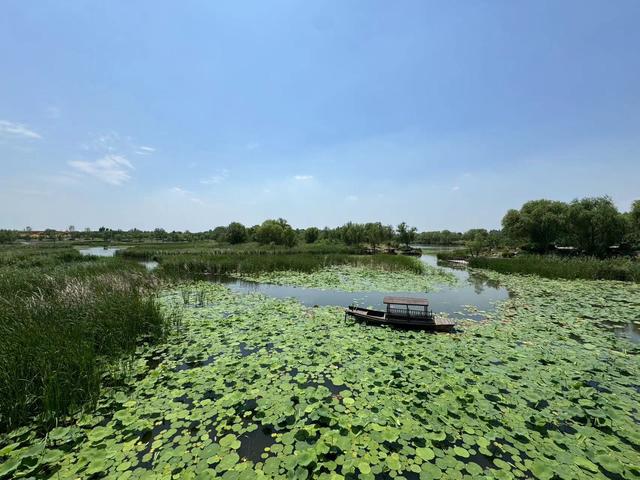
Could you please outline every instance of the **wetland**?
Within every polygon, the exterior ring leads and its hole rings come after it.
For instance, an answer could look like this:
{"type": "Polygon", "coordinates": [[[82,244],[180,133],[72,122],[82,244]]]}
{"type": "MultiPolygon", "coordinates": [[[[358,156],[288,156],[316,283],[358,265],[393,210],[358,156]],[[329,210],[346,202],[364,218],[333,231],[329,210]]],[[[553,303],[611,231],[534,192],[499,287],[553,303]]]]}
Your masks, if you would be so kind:
{"type": "MultiPolygon", "coordinates": [[[[461,478],[639,478],[640,348],[632,335],[640,317],[640,284],[626,282],[552,279],[446,267],[429,254],[413,261],[421,265],[407,269],[372,264],[356,259],[307,271],[238,272],[232,276],[196,275],[191,279],[163,274],[163,258],[157,258],[158,268],[149,272],[134,259],[82,257],[73,268],[99,270],[98,277],[124,269],[155,285],[146,292],[166,322],[165,334],[145,337],[123,353],[101,362],[99,391],[83,408],[69,409],[44,423],[38,413],[0,436],[0,478],[324,478],[402,479],[461,478]],[[377,307],[384,293],[394,291],[427,295],[433,308],[457,319],[456,333],[437,334],[363,325],[344,318],[342,307],[353,302],[377,307]]],[[[41,254],[29,261],[42,264],[41,254]]]]}

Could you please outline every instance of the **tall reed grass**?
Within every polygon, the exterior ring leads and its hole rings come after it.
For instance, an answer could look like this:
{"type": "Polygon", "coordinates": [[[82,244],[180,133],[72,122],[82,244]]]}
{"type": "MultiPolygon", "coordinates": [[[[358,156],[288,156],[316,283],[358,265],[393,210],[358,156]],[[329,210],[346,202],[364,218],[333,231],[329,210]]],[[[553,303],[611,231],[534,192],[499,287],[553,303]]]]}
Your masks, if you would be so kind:
{"type": "Polygon", "coordinates": [[[310,254],[326,255],[331,254],[358,254],[363,253],[359,247],[349,246],[343,244],[327,243],[303,244],[292,248],[274,245],[261,245],[254,242],[236,245],[197,242],[187,244],[183,243],[147,244],[129,247],[117,252],[118,257],[139,260],[153,260],[160,261],[164,258],[173,256],[192,255],[287,255],[310,254]]]}
{"type": "Polygon", "coordinates": [[[43,424],[51,424],[55,419],[72,413],[95,402],[99,394],[102,366],[105,361],[134,351],[139,340],[157,341],[164,336],[165,320],[150,292],[154,282],[138,264],[114,259],[79,258],[68,252],[51,252],[52,257],[32,251],[27,255],[12,253],[9,262],[0,263],[0,430],[6,431],[36,419],[43,424]],[[65,258],[73,258],[65,264],[65,258]]]}
{"type": "Polygon", "coordinates": [[[626,258],[599,259],[592,257],[563,257],[547,255],[524,255],[511,258],[469,257],[469,267],[487,269],[505,273],[535,274],[546,278],[619,280],[626,281],[640,282],[640,262],[626,258]]]}
{"type": "Polygon", "coordinates": [[[181,277],[208,273],[213,275],[240,274],[290,270],[304,272],[311,272],[330,265],[348,265],[365,266],[384,269],[390,271],[408,270],[421,274],[424,270],[424,265],[414,258],[402,256],[380,255],[316,254],[303,253],[295,255],[285,254],[245,254],[241,255],[233,254],[214,255],[198,254],[190,254],[174,255],[160,258],[160,272],[165,275],[181,277]]]}

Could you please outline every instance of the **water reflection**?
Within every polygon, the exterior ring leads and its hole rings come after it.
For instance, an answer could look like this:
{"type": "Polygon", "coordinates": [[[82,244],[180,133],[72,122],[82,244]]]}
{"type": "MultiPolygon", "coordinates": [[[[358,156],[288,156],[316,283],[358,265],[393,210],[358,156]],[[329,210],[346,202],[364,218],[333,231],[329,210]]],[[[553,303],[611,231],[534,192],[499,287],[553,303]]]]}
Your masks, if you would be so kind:
{"type": "MultiPolygon", "coordinates": [[[[466,269],[452,268],[447,265],[437,265],[437,258],[431,254],[421,256],[422,261],[429,265],[440,267],[456,276],[459,281],[459,285],[452,287],[444,287],[440,290],[435,292],[421,293],[429,298],[432,309],[436,312],[445,312],[453,318],[473,318],[479,320],[484,318],[482,312],[493,311],[495,303],[507,299],[509,295],[508,291],[495,282],[482,275],[469,273],[466,269]],[[473,312],[462,313],[469,306],[473,306],[473,312]]],[[[218,277],[211,280],[224,283],[233,291],[240,293],[259,293],[278,298],[294,298],[308,306],[347,306],[355,303],[363,306],[381,309],[385,308],[382,302],[384,296],[391,294],[399,296],[411,296],[422,295],[418,292],[348,292],[336,290],[326,290],[279,285],[267,284],[239,280],[227,277],[218,277]]]]}
{"type": "Polygon", "coordinates": [[[156,261],[140,261],[139,263],[144,266],[149,271],[155,270],[159,265],[160,264],[156,261]]]}
{"type": "Polygon", "coordinates": [[[113,257],[120,248],[116,247],[91,247],[87,248],[83,248],[79,249],[80,254],[85,255],[97,256],[104,257],[113,257]]]}

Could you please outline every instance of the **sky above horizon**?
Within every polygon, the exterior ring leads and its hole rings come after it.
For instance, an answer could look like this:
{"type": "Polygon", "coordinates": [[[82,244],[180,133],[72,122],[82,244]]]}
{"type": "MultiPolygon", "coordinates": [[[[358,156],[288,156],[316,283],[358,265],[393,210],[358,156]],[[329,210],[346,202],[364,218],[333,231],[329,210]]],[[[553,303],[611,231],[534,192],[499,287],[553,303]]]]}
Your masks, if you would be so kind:
{"type": "Polygon", "coordinates": [[[577,197],[609,195],[623,212],[640,196],[640,1],[595,1],[372,1],[174,2],[142,1],[76,2],[4,0],[0,7],[0,228],[130,228],[202,231],[237,220],[248,225],[283,216],[295,227],[339,225],[351,221],[407,222],[421,230],[497,228],[504,213],[530,199],[545,198],[569,201],[577,197]]]}

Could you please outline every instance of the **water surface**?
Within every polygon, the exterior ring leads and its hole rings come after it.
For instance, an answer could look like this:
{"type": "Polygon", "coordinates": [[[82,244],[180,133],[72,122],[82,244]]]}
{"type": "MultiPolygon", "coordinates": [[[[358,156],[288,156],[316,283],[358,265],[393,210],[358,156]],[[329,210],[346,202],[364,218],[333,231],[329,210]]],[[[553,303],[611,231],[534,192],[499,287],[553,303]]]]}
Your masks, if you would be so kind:
{"type": "Polygon", "coordinates": [[[347,306],[355,304],[378,309],[384,309],[383,299],[385,295],[404,296],[426,296],[429,300],[431,309],[435,312],[443,312],[448,314],[453,318],[471,318],[479,320],[485,318],[482,312],[489,312],[495,309],[495,303],[507,299],[509,295],[508,291],[497,283],[480,274],[470,274],[465,268],[452,268],[442,265],[438,265],[436,256],[432,254],[425,254],[420,259],[428,265],[437,266],[454,275],[459,281],[458,286],[442,286],[440,290],[431,292],[348,292],[337,290],[328,290],[261,283],[254,282],[225,277],[212,278],[212,281],[222,282],[233,291],[240,293],[258,293],[277,298],[293,298],[308,306],[347,306]],[[468,305],[473,308],[467,310],[468,305]]]}
{"type": "Polygon", "coordinates": [[[97,256],[102,257],[114,257],[117,251],[122,248],[116,247],[89,247],[87,248],[83,248],[79,249],[80,254],[85,255],[97,256]]]}

